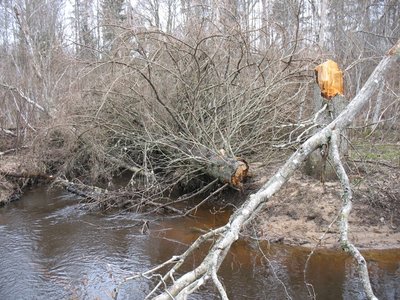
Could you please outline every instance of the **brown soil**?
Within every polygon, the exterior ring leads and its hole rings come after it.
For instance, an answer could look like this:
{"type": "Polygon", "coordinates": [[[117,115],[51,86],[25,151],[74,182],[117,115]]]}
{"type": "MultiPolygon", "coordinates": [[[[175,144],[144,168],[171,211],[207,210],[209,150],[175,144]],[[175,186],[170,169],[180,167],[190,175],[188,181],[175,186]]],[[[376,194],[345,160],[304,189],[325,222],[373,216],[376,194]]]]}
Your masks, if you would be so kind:
{"type": "Polygon", "coordinates": [[[8,201],[12,196],[16,188],[12,183],[8,181],[2,176],[0,176],[0,206],[8,201]]]}
{"type": "MultiPolygon", "coordinates": [[[[341,187],[339,182],[321,182],[297,172],[281,190],[269,200],[266,206],[257,218],[256,222],[259,226],[259,236],[269,241],[310,247],[319,246],[331,248],[339,247],[339,230],[337,220],[341,206],[341,187]]],[[[356,175],[350,175],[353,187],[353,207],[349,220],[349,239],[359,248],[400,248],[400,168],[374,165],[374,167],[365,166],[356,168],[356,175]]],[[[255,177],[251,183],[251,188],[256,189],[268,180],[267,176],[255,177]]],[[[267,169],[254,165],[252,174],[273,174],[275,170],[267,169]]]]}
{"type": "Polygon", "coordinates": [[[9,201],[18,190],[18,184],[8,178],[6,174],[11,172],[15,172],[18,168],[20,164],[14,156],[4,155],[0,157],[0,206],[5,203],[9,201]]]}
{"type": "Polygon", "coordinates": [[[22,193],[22,189],[36,180],[36,176],[42,173],[37,163],[24,153],[20,153],[13,155],[0,155],[0,206],[10,201],[18,199],[22,193]]]}

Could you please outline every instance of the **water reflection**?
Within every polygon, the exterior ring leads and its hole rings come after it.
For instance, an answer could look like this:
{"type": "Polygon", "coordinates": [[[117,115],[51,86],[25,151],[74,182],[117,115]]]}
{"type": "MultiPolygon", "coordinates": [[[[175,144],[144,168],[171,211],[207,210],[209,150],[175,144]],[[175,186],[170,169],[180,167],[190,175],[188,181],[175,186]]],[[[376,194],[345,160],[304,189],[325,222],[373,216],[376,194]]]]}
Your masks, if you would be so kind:
{"type": "MultiPolygon", "coordinates": [[[[209,209],[200,209],[196,218],[188,218],[157,220],[150,219],[149,234],[142,234],[142,216],[129,212],[114,214],[92,213],[84,209],[76,198],[67,196],[61,191],[49,193],[43,187],[27,193],[23,199],[0,209],[0,299],[112,299],[114,289],[126,276],[146,270],[181,252],[204,230],[224,224],[231,212],[210,213],[209,209]]],[[[309,294],[304,282],[303,270],[309,251],[305,249],[264,243],[239,241],[233,245],[232,249],[221,268],[220,275],[231,299],[284,299],[288,296],[294,299],[307,299],[309,294]]],[[[312,287],[317,299],[363,299],[364,295],[359,293],[360,287],[351,259],[337,251],[318,251],[310,260],[306,275],[307,281],[312,287]]],[[[373,288],[381,299],[400,299],[400,250],[395,250],[367,252],[373,288]]],[[[118,299],[143,299],[151,287],[151,282],[143,280],[125,282],[121,287],[118,299]]],[[[218,299],[214,287],[210,284],[195,295],[193,299],[218,299]]],[[[187,270],[199,261],[207,249],[208,245],[181,270],[187,270]]]]}

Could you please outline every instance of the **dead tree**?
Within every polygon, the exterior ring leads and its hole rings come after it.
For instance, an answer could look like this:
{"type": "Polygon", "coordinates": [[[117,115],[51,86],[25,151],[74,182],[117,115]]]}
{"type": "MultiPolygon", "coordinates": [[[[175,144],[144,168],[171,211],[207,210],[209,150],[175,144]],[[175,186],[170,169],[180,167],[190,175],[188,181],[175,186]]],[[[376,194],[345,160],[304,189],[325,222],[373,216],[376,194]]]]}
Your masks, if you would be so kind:
{"type": "Polygon", "coordinates": [[[201,169],[206,174],[213,178],[218,180],[223,183],[227,183],[232,187],[241,189],[242,185],[248,174],[249,167],[247,163],[244,159],[228,155],[224,149],[217,151],[200,144],[185,142],[181,140],[175,141],[170,141],[169,144],[160,144],[164,151],[168,151],[171,152],[171,157],[179,153],[195,167],[201,169]]]}
{"type": "Polygon", "coordinates": [[[337,148],[338,133],[349,126],[379,86],[383,77],[388,69],[400,56],[400,39],[396,44],[381,61],[375,69],[361,90],[349,104],[345,110],[329,124],[302,144],[299,148],[259,191],[251,195],[243,204],[230,218],[227,224],[200,236],[183,254],[173,257],[163,264],[141,275],[147,278],[154,275],[161,279],[154,289],[150,292],[147,298],[155,296],[156,299],[185,299],[211,279],[217,288],[222,299],[229,299],[217,273],[231,246],[239,237],[241,231],[257,214],[264,206],[268,199],[282,187],[302,164],[312,152],[323,145],[330,145],[335,168],[342,184],[344,201],[340,217],[341,241],[342,249],[350,253],[357,262],[358,269],[365,293],[368,299],[377,299],[373,293],[369,279],[365,260],[354,245],[347,239],[348,223],[348,218],[351,208],[351,191],[346,173],[343,168],[337,148]],[[216,239],[208,253],[198,266],[192,270],[175,279],[175,274],[179,268],[185,261],[199,246],[211,238],[216,239]],[[171,266],[164,275],[156,274],[162,267],[171,266]],[[160,288],[166,288],[160,295],[154,296],[160,288]]]}

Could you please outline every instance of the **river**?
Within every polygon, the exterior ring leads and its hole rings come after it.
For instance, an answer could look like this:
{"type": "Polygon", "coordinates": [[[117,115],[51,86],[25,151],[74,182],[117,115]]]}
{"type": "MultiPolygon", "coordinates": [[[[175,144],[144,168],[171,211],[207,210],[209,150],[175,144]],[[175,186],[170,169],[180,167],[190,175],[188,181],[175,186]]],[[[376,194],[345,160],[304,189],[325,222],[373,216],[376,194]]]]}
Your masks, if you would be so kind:
{"type": "MultiPolygon", "coordinates": [[[[43,186],[27,192],[20,200],[0,208],[0,299],[112,299],[115,288],[119,290],[118,299],[143,299],[153,286],[151,281],[140,279],[123,282],[125,278],[137,272],[143,272],[177,254],[181,253],[199,234],[201,230],[224,224],[229,216],[229,211],[215,212],[212,207],[204,207],[199,210],[196,218],[162,218],[158,216],[145,216],[132,212],[93,212],[86,209],[79,199],[62,191],[49,191],[43,186]]],[[[309,250],[299,247],[292,247],[247,239],[234,244],[219,273],[231,299],[308,299],[308,290],[304,281],[304,267],[309,250]]],[[[351,258],[341,252],[332,250],[320,250],[313,255],[307,268],[307,282],[317,299],[364,299],[351,258]]],[[[368,261],[373,288],[380,299],[400,299],[400,250],[376,250],[363,252],[368,261]]],[[[211,284],[200,290],[192,299],[218,299],[215,289],[211,284]]],[[[192,263],[198,262],[201,257],[194,257],[192,263]]]]}

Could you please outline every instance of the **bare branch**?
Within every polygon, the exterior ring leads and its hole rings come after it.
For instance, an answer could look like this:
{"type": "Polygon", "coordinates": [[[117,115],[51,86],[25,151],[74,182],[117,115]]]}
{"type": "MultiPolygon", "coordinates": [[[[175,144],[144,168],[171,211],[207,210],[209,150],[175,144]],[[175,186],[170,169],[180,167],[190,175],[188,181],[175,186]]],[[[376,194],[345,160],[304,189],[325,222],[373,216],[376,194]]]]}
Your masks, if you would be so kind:
{"type": "Polygon", "coordinates": [[[357,262],[360,278],[365,292],[368,299],[377,300],[378,298],[374,294],[371,285],[366,261],[360,252],[348,239],[348,218],[352,208],[352,192],[349,179],[344,168],[340,158],[338,143],[340,138],[340,134],[339,130],[334,130],[332,133],[330,147],[332,160],[343,189],[343,204],[341,209],[339,222],[340,226],[340,238],[341,246],[343,250],[350,253],[357,262]]]}
{"type": "Polygon", "coordinates": [[[21,90],[16,87],[9,85],[5,83],[0,82],[0,86],[6,88],[12,92],[16,92],[23,100],[32,105],[37,109],[47,114],[48,116],[48,112],[40,105],[35,101],[31,99],[21,90]]]}

